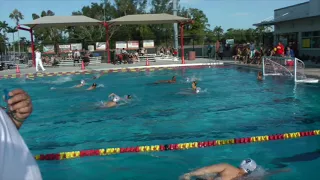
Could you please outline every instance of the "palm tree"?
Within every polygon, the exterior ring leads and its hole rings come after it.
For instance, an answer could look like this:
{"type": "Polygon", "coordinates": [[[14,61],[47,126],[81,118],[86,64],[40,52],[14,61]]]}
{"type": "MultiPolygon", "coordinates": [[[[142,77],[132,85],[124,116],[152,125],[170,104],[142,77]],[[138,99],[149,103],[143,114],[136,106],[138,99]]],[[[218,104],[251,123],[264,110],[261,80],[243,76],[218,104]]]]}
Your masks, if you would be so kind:
{"type": "Polygon", "coordinates": [[[15,27],[9,27],[9,25],[7,28],[7,32],[10,33],[12,33],[13,37],[13,44],[12,42],[13,46],[13,51],[15,51],[14,40],[14,33],[17,32],[17,28],[15,27]]]}
{"type": "MultiPolygon", "coordinates": [[[[10,19],[15,20],[16,23],[16,27],[18,27],[20,20],[24,19],[24,16],[19,10],[15,9],[13,11],[9,16],[10,19]]],[[[20,39],[19,32],[17,29],[18,35],[18,39],[20,39]]],[[[20,53],[20,42],[18,47],[19,49],[19,55],[20,53]]],[[[14,39],[13,40],[14,42],[14,39]]]]}
{"type": "Polygon", "coordinates": [[[0,39],[1,47],[1,51],[3,51],[2,47],[2,43],[3,43],[4,51],[6,55],[6,44],[7,38],[6,36],[8,25],[6,22],[7,21],[0,21],[0,39]]]}

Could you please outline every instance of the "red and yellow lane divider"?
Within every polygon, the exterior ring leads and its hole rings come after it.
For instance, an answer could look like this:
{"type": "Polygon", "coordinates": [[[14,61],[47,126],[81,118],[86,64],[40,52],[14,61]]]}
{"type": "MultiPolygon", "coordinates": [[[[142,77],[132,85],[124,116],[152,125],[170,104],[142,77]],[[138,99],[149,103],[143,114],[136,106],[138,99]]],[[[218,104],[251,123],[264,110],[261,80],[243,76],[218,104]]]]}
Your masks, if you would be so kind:
{"type": "Polygon", "coordinates": [[[92,70],[80,71],[66,72],[62,72],[42,73],[34,73],[20,74],[0,75],[0,80],[2,79],[6,79],[25,78],[25,77],[32,78],[53,77],[56,76],[68,76],[72,75],[89,74],[97,73],[104,74],[114,73],[121,72],[137,72],[152,71],[169,70],[187,68],[195,69],[204,68],[208,66],[209,65],[199,65],[195,66],[189,66],[185,67],[181,66],[173,67],[159,67],[139,68],[123,68],[119,69],[99,70],[100,71],[92,70]]]}
{"type": "Polygon", "coordinates": [[[103,156],[122,153],[129,153],[150,152],[167,151],[182,150],[211,147],[216,146],[228,145],[239,144],[258,143],[262,142],[279,140],[283,140],[313,136],[320,136],[320,130],[312,130],[314,131],[299,132],[271,135],[258,136],[242,138],[238,138],[222,140],[216,140],[201,142],[193,142],[173,144],[158,145],[144,146],[131,147],[121,148],[109,148],[105,149],[85,150],[79,151],[63,152],[52,154],[46,154],[36,155],[35,158],[37,160],[60,160],[77,158],[91,156],[103,156]]]}

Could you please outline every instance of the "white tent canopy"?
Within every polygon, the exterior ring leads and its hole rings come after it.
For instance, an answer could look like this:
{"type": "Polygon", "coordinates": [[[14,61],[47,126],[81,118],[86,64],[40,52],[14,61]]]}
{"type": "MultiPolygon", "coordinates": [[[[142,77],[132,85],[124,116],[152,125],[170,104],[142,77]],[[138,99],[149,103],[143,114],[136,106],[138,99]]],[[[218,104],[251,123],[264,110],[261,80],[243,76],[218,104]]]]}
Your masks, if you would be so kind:
{"type": "Polygon", "coordinates": [[[164,14],[141,14],[129,15],[125,16],[115,19],[111,20],[108,22],[110,25],[114,25],[135,24],[168,24],[186,22],[191,22],[191,19],[173,15],[162,13],[164,14]]]}
{"type": "Polygon", "coordinates": [[[77,15],[73,16],[47,16],[41,17],[32,21],[28,23],[22,24],[23,25],[30,27],[38,28],[45,27],[56,27],[75,26],[89,26],[102,25],[100,24],[104,22],[85,16],[81,15],[77,15]]]}

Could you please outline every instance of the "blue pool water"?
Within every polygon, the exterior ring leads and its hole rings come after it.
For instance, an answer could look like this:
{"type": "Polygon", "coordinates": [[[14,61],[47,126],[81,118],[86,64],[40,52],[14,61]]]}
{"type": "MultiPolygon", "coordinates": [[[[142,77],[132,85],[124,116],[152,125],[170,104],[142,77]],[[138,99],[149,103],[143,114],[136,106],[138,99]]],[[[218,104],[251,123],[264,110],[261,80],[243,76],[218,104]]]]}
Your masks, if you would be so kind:
{"type": "MultiPolygon", "coordinates": [[[[143,145],[152,145],[235,138],[319,129],[320,117],[320,86],[316,84],[310,85],[303,84],[295,85],[291,79],[269,77],[263,82],[256,82],[256,71],[231,66],[224,68],[186,69],[131,73],[114,73],[106,75],[96,80],[88,80],[85,88],[76,89],[71,87],[79,84],[80,80],[86,78],[90,79],[93,75],[84,75],[61,77],[51,77],[37,79],[33,81],[20,79],[1,80],[1,88],[24,88],[33,98],[34,112],[20,131],[33,154],[55,153],[69,151],[115,147],[127,147],[143,145]],[[127,105],[111,109],[98,109],[99,102],[106,100],[108,95],[113,92],[121,96],[128,94],[134,95],[134,101],[127,105]],[[198,84],[205,92],[198,94],[185,94],[191,85],[184,80],[188,77],[195,77],[200,78],[198,84]],[[149,85],[157,80],[170,79],[173,75],[177,76],[178,84],[149,85]],[[100,86],[94,91],[84,91],[94,81],[100,86]]],[[[238,165],[240,161],[248,157],[252,158],[265,169],[275,169],[274,159],[293,156],[302,153],[313,152],[320,148],[319,136],[293,140],[241,145],[232,145],[183,151],[169,151],[165,152],[122,154],[109,156],[91,157],[60,161],[38,161],[43,176],[45,180],[66,179],[75,179],[79,180],[94,179],[128,179],[132,180],[155,179],[177,179],[182,174],[201,167],[222,162],[238,165]]],[[[320,161],[319,152],[312,161],[292,162],[285,163],[291,171],[269,177],[269,179],[285,180],[290,179],[318,179],[320,175],[318,168],[320,161]]]]}

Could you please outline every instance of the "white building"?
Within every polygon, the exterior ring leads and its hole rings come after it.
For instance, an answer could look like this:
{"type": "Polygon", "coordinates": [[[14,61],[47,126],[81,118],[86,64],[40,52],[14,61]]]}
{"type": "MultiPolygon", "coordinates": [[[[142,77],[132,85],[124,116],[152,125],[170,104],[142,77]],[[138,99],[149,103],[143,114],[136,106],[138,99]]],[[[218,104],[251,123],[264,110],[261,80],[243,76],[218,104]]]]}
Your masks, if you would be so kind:
{"type": "Polygon", "coordinates": [[[258,26],[267,26],[274,25],[274,39],[275,43],[280,41],[286,46],[296,46],[295,49],[297,49],[300,56],[301,55],[320,56],[320,0],[310,0],[310,1],[294,5],[274,10],[274,19],[270,21],[267,21],[256,24],[253,25],[258,26]]]}

